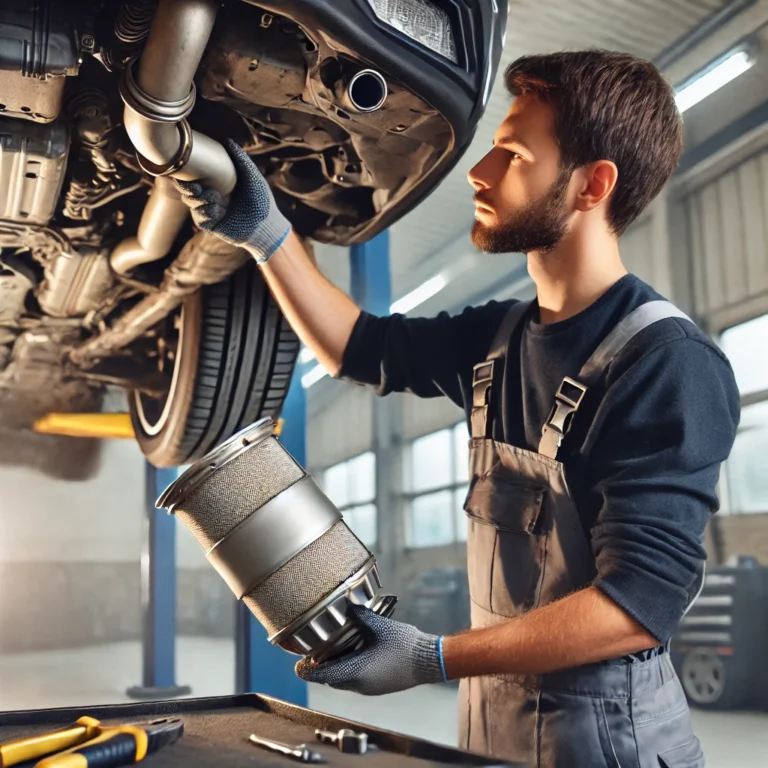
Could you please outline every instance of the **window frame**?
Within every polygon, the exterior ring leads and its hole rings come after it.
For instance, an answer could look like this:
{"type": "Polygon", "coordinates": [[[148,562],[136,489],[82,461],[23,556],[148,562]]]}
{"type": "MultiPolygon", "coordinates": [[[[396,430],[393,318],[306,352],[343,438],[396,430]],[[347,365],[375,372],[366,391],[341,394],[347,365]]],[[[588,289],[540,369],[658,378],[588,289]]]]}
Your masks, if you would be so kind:
{"type": "Polygon", "coordinates": [[[312,474],[323,491],[331,500],[342,515],[349,527],[368,549],[374,550],[378,547],[379,532],[378,528],[379,516],[376,488],[376,479],[377,457],[375,451],[368,450],[321,469],[315,470],[312,474]],[[325,482],[326,473],[332,470],[350,465],[368,455],[372,456],[373,464],[373,481],[372,494],[370,498],[351,500],[352,483],[350,481],[351,474],[347,475],[346,481],[347,489],[347,498],[344,504],[337,504],[326,491],[325,482]],[[374,538],[370,540],[363,539],[350,523],[353,519],[356,510],[369,508],[373,507],[373,520],[374,538]]]}
{"type": "Polygon", "coordinates": [[[467,445],[470,438],[466,421],[462,420],[452,425],[417,437],[406,444],[404,490],[401,495],[404,508],[404,518],[405,550],[415,552],[428,549],[437,549],[449,546],[466,545],[467,537],[467,527],[462,502],[460,510],[456,499],[466,497],[468,479],[464,473],[459,475],[457,443],[457,433],[460,429],[465,433],[467,445]],[[443,432],[447,433],[449,438],[450,482],[420,490],[414,490],[414,468],[413,464],[414,446],[418,441],[443,432]],[[446,512],[450,517],[452,534],[449,542],[421,545],[415,544],[413,510],[413,503],[416,499],[447,492],[452,495],[452,502],[446,512]],[[460,531],[460,515],[465,525],[463,531],[460,531]]]}
{"type": "MultiPolygon", "coordinates": [[[[747,511],[735,508],[734,495],[731,490],[733,475],[731,468],[733,449],[723,464],[720,477],[720,509],[718,514],[730,516],[768,515],[768,499],[765,505],[765,509],[760,511],[747,511]]],[[[723,342],[723,335],[729,331],[763,317],[768,318],[768,310],[752,317],[721,328],[713,335],[713,339],[720,349],[727,355],[723,342]]],[[[740,394],[740,405],[742,412],[746,408],[768,402],[768,389],[761,389],[744,394],[740,394]]]]}

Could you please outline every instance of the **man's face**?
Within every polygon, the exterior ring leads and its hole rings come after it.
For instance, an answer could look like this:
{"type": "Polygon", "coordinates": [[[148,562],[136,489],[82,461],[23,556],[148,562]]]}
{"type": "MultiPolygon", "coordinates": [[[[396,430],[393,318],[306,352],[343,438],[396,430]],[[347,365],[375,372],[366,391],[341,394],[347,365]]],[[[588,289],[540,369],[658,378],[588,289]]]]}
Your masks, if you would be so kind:
{"type": "Polygon", "coordinates": [[[530,98],[519,97],[514,102],[506,118],[497,131],[493,148],[470,172],[468,178],[475,191],[475,220],[471,234],[474,245],[481,250],[492,253],[510,253],[549,252],[557,246],[567,231],[568,225],[567,195],[570,177],[560,166],[560,151],[554,133],[554,112],[551,106],[530,98]]]}

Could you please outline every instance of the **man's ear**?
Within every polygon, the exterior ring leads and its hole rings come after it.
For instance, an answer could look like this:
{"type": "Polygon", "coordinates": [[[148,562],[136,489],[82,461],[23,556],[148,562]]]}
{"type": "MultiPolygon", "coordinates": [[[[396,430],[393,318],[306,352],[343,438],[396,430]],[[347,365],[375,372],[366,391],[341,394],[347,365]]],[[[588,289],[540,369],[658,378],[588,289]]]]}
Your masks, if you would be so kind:
{"type": "Polygon", "coordinates": [[[618,179],[618,168],[614,162],[607,160],[601,160],[580,168],[577,172],[581,178],[575,202],[576,209],[583,212],[588,212],[598,207],[608,199],[615,189],[618,179]]]}

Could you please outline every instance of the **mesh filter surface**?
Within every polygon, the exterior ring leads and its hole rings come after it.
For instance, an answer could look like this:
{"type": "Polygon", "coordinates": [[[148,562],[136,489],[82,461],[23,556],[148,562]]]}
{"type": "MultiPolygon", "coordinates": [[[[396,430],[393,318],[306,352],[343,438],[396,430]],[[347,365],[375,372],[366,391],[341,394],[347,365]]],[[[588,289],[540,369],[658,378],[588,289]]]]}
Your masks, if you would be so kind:
{"type": "Polygon", "coordinates": [[[243,599],[250,610],[271,634],[281,630],[323,599],[363,566],[371,554],[343,522],[339,521],[325,533],[247,594],[243,599]]]}
{"type": "Polygon", "coordinates": [[[305,473],[275,439],[270,437],[245,452],[216,471],[182,502],[176,513],[183,525],[189,529],[203,548],[209,550],[255,511],[289,487],[304,477],[305,473]]]}

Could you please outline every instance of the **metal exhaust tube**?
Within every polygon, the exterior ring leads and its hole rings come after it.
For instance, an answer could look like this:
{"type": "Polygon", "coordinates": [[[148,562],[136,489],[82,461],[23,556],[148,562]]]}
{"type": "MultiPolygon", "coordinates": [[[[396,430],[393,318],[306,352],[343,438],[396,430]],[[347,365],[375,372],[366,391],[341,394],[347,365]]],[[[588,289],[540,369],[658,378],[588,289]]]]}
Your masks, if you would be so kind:
{"type": "Polygon", "coordinates": [[[342,100],[347,108],[353,111],[361,113],[369,113],[379,110],[384,104],[388,95],[388,87],[385,78],[377,71],[370,69],[366,69],[358,72],[350,79],[342,96],[342,100]]]}
{"type": "Polygon", "coordinates": [[[116,274],[126,275],[142,264],[160,259],[167,254],[189,214],[189,209],[182,200],[171,179],[167,177],[158,177],[143,213],[136,236],[122,241],[113,251],[110,257],[110,264],[116,274]]]}
{"type": "Polygon", "coordinates": [[[228,195],[236,185],[236,175],[233,163],[223,146],[204,135],[191,130],[185,121],[195,103],[194,78],[213,29],[219,4],[216,0],[160,0],[138,68],[127,66],[121,88],[121,94],[126,104],[124,118],[125,128],[146,169],[155,176],[170,175],[183,180],[197,180],[228,195]]]}
{"type": "Polygon", "coordinates": [[[249,253],[228,243],[217,236],[206,232],[200,232],[188,241],[178,257],[166,270],[161,284],[156,292],[146,297],[119,318],[112,327],[73,351],[70,356],[73,363],[83,365],[117,351],[141,336],[166,317],[183,302],[186,297],[199,289],[202,285],[213,284],[225,279],[252,258],[249,253]]]}
{"type": "Polygon", "coordinates": [[[139,265],[159,259],[166,254],[185,221],[188,211],[175,192],[169,176],[189,181],[198,180],[227,196],[236,184],[236,173],[230,157],[222,145],[201,133],[191,130],[186,120],[195,103],[194,77],[211,34],[219,5],[215,0],[160,0],[141,59],[126,67],[119,91],[125,103],[124,125],[130,139],[137,151],[139,163],[146,172],[157,177],[156,187],[143,214],[138,235],[121,243],[112,255],[112,267],[120,274],[125,274],[139,265]]]}

